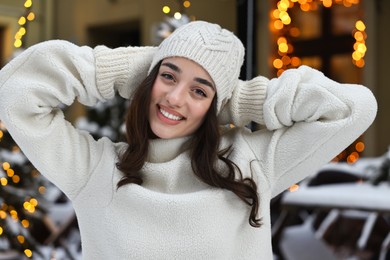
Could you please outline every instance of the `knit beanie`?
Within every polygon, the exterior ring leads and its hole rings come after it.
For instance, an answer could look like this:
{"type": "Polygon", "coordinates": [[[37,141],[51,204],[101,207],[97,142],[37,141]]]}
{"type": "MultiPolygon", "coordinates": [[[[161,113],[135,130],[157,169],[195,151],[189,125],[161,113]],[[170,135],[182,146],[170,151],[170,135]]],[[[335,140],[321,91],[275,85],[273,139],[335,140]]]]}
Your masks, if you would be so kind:
{"type": "Polygon", "coordinates": [[[231,97],[234,87],[238,85],[238,79],[244,56],[244,47],[240,40],[231,32],[222,28],[218,25],[202,21],[194,21],[182,26],[177,29],[159,45],[158,50],[154,56],[151,66],[148,73],[149,74],[155,65],[160,61],[169,57],[185,57],[195,62],[204,68],[209,74],[216,85],[217,105],[217,113],[219,113],[223,107],[231,97]]]}

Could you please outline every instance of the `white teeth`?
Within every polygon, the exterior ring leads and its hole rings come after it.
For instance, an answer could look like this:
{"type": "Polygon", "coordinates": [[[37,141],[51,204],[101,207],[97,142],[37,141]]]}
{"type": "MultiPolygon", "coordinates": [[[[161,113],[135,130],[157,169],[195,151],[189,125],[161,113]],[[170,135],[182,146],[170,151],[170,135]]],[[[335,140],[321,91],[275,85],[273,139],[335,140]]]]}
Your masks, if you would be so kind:
{"type": "Polygon", "coordinates": [[[172,120],[174,120],[178,121],[182,119],[182,117],[176,116],[171,114],[164,110],[160,108],[160,112],[166,117],[172,120]]]}

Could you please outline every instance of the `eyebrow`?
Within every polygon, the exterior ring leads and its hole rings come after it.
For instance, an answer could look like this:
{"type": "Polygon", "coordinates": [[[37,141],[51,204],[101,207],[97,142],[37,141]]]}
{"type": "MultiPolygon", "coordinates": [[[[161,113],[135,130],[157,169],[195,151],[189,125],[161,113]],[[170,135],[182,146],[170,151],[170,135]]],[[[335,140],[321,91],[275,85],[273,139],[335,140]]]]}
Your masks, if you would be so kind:
{"type": "MultiPolygon", "coordinates": [[[[212,90],[216,91],[214,85],[209,81],[203,78],[195,77],[194,80],[199,83],[210,87],[212,90]]],[[[176,72],[181,73],[182,71],[179,67],[172,63],[168,62],[165,62],[161,64],[161,66],[165,66],[175,71],[176,72]]]]}
{"type": "Polygon", "coordinates": [[[213,90],[215,91],[215,88],[213,84],[209,81],[205,79],[196,77],[197,78],[194,78],[195,81],[201,84],[208,86],[213,90]]]}
{"type": "Polygon", "coordinates": [[[182,71],[179,67],[172,63],[168,62],[163,62],[161,66],[165,66],[168,67],[173,70],[179,73],[183,72],[182,71]]]}

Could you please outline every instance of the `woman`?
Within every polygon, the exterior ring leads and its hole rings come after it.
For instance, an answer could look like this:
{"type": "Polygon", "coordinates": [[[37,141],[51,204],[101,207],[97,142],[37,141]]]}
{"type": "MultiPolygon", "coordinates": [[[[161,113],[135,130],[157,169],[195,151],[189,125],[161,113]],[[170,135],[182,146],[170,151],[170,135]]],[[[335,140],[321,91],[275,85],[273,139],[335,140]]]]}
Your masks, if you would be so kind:
{"type": "Polygon", "coordinates": [[[199,21],[190,23],[178,29],[157,48],[149,47],[132,47],[112,49],[101,46],[95,48],[79,47],[64,41],[50,41],[31,47],[5,67],[0,73],[1,118],[16,141],[34,165],[72,200],[78,219],[82,240],[84,259],[272,259],[270,215],[270,199],[313,172],[331,159],[363,133],[373,121],[376,113],[376,101],[370,91],[362,86],[337,83],[327,78],[321,73],[305,66],[284,72],[279,78],[269,80],[260,76],[246,82],[237,80],[245,51],[240,41],[230,32],[214,24],[199,21]],[[132,99],[126,121],[127,143],[114,143],[105,137],[95,142],[88,133],[76,130],[64,119],[61,111],[56,108],[60,103],[71,104],[76,96],[84,105],[94,105],[97,101],[111,99],[117,90],[121,96],[132,99]],[[251,132],[244,126],[252,120],[264,126],[262,130],[251,132]],[[231,129],[217,127],[228,122],[237,126],[231,129]]]}

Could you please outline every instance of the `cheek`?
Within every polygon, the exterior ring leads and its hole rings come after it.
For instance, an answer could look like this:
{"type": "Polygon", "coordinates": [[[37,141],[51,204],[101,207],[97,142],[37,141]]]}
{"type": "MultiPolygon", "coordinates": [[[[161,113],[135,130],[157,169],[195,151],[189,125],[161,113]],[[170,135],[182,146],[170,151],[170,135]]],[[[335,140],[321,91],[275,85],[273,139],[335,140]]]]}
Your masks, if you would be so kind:
{"type": "Polygon", "coordinates": [[[210,105],[211,104],[201,104],[203,105],[199,105],[193,108],[193,112],[194,118],[196,118],[198,120],[203,121],[203,120],[207,113],[209,109],[210,105]]]}
{"type": "Polygon", "coordinates": [[[154,83],[154,86],[153,84],[151,92],[150,96],[151,94],[151,99],[152,101],[156,99],[157,95],[158,97],[160,92],[159,89],[160,89],[158,85],[159,84],[154,83]]]}

